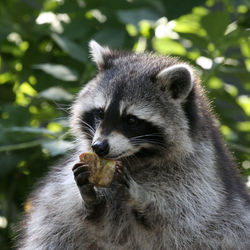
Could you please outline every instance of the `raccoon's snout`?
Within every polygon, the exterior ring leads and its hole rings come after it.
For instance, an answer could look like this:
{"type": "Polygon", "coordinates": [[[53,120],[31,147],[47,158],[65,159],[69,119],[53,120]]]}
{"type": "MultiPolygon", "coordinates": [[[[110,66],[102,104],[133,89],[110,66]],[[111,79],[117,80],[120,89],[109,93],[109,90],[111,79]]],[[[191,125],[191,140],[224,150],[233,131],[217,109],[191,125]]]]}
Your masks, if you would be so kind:
{"type": "Polygon", "coordinates": [[[102,140],[98,140],[96,141],[92,144],[92,148],[95,153],[102,157],[103,156],[107,155],[109,152],[110,147],[108,141],[106,140],[100,141],[102,140]]]}

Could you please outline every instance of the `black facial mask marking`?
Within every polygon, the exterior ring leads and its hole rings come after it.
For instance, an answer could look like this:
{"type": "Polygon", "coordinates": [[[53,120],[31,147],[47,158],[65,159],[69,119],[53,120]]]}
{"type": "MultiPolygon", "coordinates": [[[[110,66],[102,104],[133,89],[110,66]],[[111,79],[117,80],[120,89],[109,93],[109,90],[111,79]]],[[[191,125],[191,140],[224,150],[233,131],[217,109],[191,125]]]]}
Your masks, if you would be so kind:
{"type": "Polygon", "coordinates": [[[166,145],[162,129],[155,125],[151,122],[137,117],[131,114],[127,114],[125,109],[124,114],[120,115],[120,104],[122,97],[122,88],[120,88],[113,95],[112,101],[106,110],[102,109],[93,109],[89,111],[84,113],[82,117],[83,121],[82,130],[87,136],[92,141],[93,137],[89,131],[89,126],[91,126],[95,131],[99,125],[103,136],[109,136],[112,131],[115,131],[123,135],[130,140],[132,145],[137,146],[144,144],[151,145],[152,148],[163,149],[166,145]]]}

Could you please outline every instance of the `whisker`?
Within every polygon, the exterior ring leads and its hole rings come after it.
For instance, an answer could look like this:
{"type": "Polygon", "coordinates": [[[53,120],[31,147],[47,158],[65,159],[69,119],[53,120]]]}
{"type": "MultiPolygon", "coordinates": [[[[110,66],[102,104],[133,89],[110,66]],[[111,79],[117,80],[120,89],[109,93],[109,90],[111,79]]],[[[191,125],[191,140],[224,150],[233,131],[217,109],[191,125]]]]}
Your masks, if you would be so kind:
{"type": "Polygon", "coordinates": [[[66,104],[58,103],[54,101],[53,100],[54,105],[55,105],[57,110],[63,111],[67,113],[68,115],[70,112],[70,110],[72,105],[70,104],[66,104]]]}
{"type": "Polygon", "coordinates": [[[60,136],[59,137],[59,138],[57,139],[62,140],[67,136],[71,134],[71,132],[69,131],[67,131],[60,136]]]}
{"type": "Polygon", "coordinates": [[[164,149],[166,149],[166,145],[163,143],[159,141],[150,139],[144,139],[146,140],[141,139],[137,139],[135,140],[131,140],[131,143],[134,144],[139,144],[148,143],[153,144],[164,149]]]}
{"type": "Polygon", "coordinates": [[[144,138],[146,139],[133,139],[129,141],[134,142],[146,142],[144,143],[149,142],[153,142],[158,143],[164,145],[166,145],[159,140],[154,139],[150,139],[144,138]]]}
{"type": "Polygon", "coordinates": [[[67,121],[68,121],[68,116],[60,116],[62,117],[58,117],[53,119],[54,121],[58,121],[62,120],[65,121],[63,120],[67,121]]]}
{"type": "Polygon", "coordinates": [[[78,118],[80,122],[84,124],[89,131],[90,132],[91,132],[93,136],[95,134],[95,130],[91,125],[84,121],[80,118],[78,118]]]}
{"type": "Polygon", "coordinates": [[[160,133],[150,133],[152,134],[147,134],[133,137],[130,139],[136,139],[146,137],[154,136],[158,137],[162,137],[162,134],[160,133]]]}
{"type": "MultiPolygon", "coordinates": [[[[93,132],[89,130],[89,128],[86,127],[87,131],[84,132],[84,135],[89,137],[88,137],[93,138],[94,135],[93,132]],[[87,132],[87,131],[89,131],[87,132]],[[89,133],[88,133],[89,132],[89,133]]],[[[81,126],[76,127],[79,129],[83,128],[81,126]]]]}
{"type": "Polygon", "coordinates": [[[133,168],[133,166],[139,165],[140,164],[140,160],[134,155],[129,155],[131,156],[124,157],[123,160],[127,163],[128,167],[133,168]]]}

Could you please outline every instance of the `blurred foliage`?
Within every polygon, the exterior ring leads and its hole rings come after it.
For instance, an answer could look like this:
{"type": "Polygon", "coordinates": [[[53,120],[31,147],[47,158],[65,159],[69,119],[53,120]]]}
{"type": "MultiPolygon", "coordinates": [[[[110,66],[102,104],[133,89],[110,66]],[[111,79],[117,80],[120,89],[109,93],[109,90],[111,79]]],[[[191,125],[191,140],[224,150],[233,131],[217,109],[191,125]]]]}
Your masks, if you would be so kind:
{"type": "Polygon", "coordinates": [[[250,171],[250,52],[250,2],[246,0],[209,0],[205,1],[191,0],[187,1],[175,0],[126,0],[11,0],[0,0],[0,144],[0,249],[10,249],[12,233],[11,227],[22,210],[22,205],[36,180],[46,172],[49,165],[73,146],[68,132],[68,111],[75,94],[95,73],[95,67],[88,58],[88,41],[94,38],[103,45],[137,51],[153,50],[159,53],[175,55],[195,65],[210,98],[219,121],[221,131],[234,155],[246,182],[250,171]]]}

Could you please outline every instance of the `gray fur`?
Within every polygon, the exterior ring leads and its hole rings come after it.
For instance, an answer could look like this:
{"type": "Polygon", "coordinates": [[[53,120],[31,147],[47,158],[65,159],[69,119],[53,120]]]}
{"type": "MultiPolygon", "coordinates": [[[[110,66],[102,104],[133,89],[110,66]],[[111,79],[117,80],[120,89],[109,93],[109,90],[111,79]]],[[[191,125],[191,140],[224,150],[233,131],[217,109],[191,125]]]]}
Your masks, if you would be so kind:
{"type": "MultiPolygon", "coordinates": [[[[234,168],[234,164],[222,142],[198,80],[190,66],[170,57],[162,57],[151,54],[139,54],[121,53],[97,46],[92,42],[92,54],[100,69],[98,75],[84,87],[78,96],[72,108],[71,123],[72,131],[76,137],[76,147],[71,157],[54,167],[30,198],[32,209],[26,216],[23,226],[23,233],[18,248],[24,250],[61,249],[92,249],[123,250],[184,249],[250,249],[250,200],[234,168]],[[146,119],[162,129],[167,143],[166,147],[158,147],[160,153],[147,158],[133,157],[123,153],[122,158],[125,172],[121,175],[123,182],[118,179],[108,188],[94,188],[96,194],[92,201],[104,200],[102,215],[90,220],[85,206],[91,202],[83,195],[85,190],[78,189],[71,169],[78,161],[79,154],[91,150],[91,139],[98,130],[98,138],[103,132],[100,126],[96,131],[89,127],[89,132],[82,133],[82,114],[96,107],[108,107],[113,96],[117,93],[121,94],[120,113],[126,108],[138,117],[146,119]],[[178,86],[169,87],[169,81],[166,89],[161,90],[162,82],[161,71],[166,79],[172,79],[163,74],[174,66],[174,80],[179,68],[186,81],[182,82],[181,95],[173,95],[172,91],[178,91],[178,86]]],[[[119,152],[120,148],[127,149],[132,155],[140,149],[132,145],[119,134],[119,141],[115,139],[118,133],[113,131],[111,138],[111,152],[119,152]]],[[[149,147],[147,143],[140,147],[149,147]]]]}

